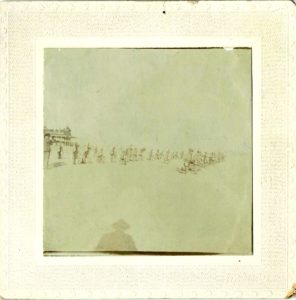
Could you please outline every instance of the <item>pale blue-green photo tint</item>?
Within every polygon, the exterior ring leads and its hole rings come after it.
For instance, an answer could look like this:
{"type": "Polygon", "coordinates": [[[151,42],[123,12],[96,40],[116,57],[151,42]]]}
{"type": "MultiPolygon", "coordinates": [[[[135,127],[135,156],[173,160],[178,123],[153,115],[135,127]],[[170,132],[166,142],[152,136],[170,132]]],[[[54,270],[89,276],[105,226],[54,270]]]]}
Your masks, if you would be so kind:
{"type": "Polygon", "coordinates": [[[44,50],[44,127],[44,237],[43,244],[45,254],[58,253],[66,255],[73,253],[84,255],[181,253],[244,255],[252,255],[252,49],[236,48],[229,51],[222,48],[156,49],[51,48],[44,50]]]}

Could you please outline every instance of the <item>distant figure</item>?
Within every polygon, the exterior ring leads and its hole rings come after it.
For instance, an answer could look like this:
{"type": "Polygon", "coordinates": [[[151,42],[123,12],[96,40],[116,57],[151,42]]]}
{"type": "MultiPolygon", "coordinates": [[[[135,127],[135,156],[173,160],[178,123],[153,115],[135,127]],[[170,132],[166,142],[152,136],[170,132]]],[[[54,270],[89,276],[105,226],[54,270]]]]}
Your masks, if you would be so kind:
{"type": "Polygon", "coordinates": [[[184,162],[182,167],[181,168],[177,168],[177,170],[179,173],[186,174],[188,171],[188,163],[184,162]]]}
{"type": "Polygon", "coordinates": [[[195,154],[193,156],[193,160],[196,165],[201,166],[202,166],[201,157],[201,153],[198,149],[195,154]]]}
{"type": "Polygon", "coordinates": [[[170,150],[167,150],[164,156],[164,162],[169,162],[170,156],[170,150]]]}
{"type": "Polygon", "coordinates": [[[138,159],[138,152],[137,148],[134,148],[132,154],[132,161],[137,161],[138,159]]]}
{"type": "Polygon", "coordinates": [[[193,149],[188,149],[188,151],[184,159],[184,161],[188,163],[188,162],[192,161],[193,157],[193,149]]]}
{"type": "Polygon", "coordinates": [[[204,154],[203,163],[204,161],[204,166],[207,166],[209,162],[209,159],[208,154],[206,151],[204,154]]]}
{"type": "Polygon", "coordinates": [[[98,147],[96,145],[93,152],[93,157],[95,162],[96,160],[98,151],[98,147]]]}
{"type": "Polygon", "coordinates": [[[96,248],[97,251],[111,251],[109,252],[115,251],[132,252],[137,251],[137,249],[134,241],[132,237],[128,234],[123,231],[125,231],[130,228],[129,224],[127,223],[123,220],[120,220],[116,222],[111,226],[115,229],[112,232],[104,234],[101,238],[96,248]]]}
{"type": "Polygon", "coordinates": [[[152,148],[149,154],[148,159],[148,160],[152,160],[154,156],[153,151],[153,150],[152,148]]]}
{"type": "Polygon", "coordinates": [[[216,153],[212,152],[209,158],[209,163],[211,164],[216,162],[216,159],[215,154],[216,153]]]}
{"type": "Polygon", "coordinates": [[[103,148],[101,148],[98,154],[97,158],[97,162],[99,163],[103,163],[105,158],[104,156],[104,152],[103,148]]]}
{"type": "Polygon", "coordinates": [[[160,152],[158,148],[157,150],[154,157],[155,160],[159,160],[160,156],[160,152]]]}
{"type": "Polygon", "coordinates": [[[127,157],[128,149],[124,150],[122,150],[121,153],[120,158],[120,162],[125,165],[127,164],[127,157]]]}
{"type": "Polygon", "coordinates": [[[87,155],[88,161],[90,158],[90,153],[92,148],[91,147],[89,143],[88,142],[87,151],[87,155]]]}
{"type": "Polygon", "coordinates": [[[111,162],[115,162],[117,157],[116,156],[116,150],[115,146],[114,146],[111,151],[110,154],[110,160],[111,162]]]}
{"type": "Polygon", "coordinates": [[[131,144],[127,151],[126,156],[127,154],[127,161],[132,161],[133,151],[133,147],[131,144]]]}
{"type": "Polygon", "coordinates": [[[86,164],[87,162],[87,154],[88,156],[87,150],[83,152],[83,155],[81,160],[81,164],[86,164]]]}
{"type": "Polygon", "coordinates": [[[75,148],[73,152],[73,164],[75,165],[77,163],[79,152],[79,144],[77,143],[75,143],[75,148]]]}
{"type": "Polygon", "coordinates": [[[89,144],[88,143],[87,148],[83,153],[82,159],[81,162],[82,164],[86,164],[88,162],[88,158],[91,148],[89,144]]]}
{"type": "Polygon", "coordinates": [[[63,147],[62,145],[59,146],[58,155],[58,159],[62,159],[63,147]]]}
{"type": "Polygon", "coordinates": [[[44,168],[48,168],[50,156],[51,150],[52,140],[50,139],[50,135],[51,134],[47,133],[44,136],[44,168]]]}
{"type": "Polygon", "coordinates": [[[184,160],[183,165],[181,168],[177,168],[177,170],[179,173],[186,174],[189,172],[196,174],[199,170],[197,166],[196,166],[192,160],[188,162],[185,162],[184,160]]]}
{"type": "Polygon", "coordinates": [[[141,148],[139,155],[139,160],[143,161],[144,159],[144,152],[147,150],[145,148],[141,148]]]}

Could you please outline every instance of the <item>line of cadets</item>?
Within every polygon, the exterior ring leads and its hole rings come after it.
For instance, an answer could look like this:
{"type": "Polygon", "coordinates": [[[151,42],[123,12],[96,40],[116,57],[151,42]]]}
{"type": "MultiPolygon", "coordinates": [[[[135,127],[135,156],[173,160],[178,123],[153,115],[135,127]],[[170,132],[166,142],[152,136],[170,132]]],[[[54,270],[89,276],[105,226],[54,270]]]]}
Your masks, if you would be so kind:
{"type": "MultiPolygon", "coordinates": [[[[148,160],[162,160],[165,164],[172,160],[184,160],[184,168],[190,170],[190,167],[196,166],[203,167],[210,164],[219,162],[224,159],[224,155],[221,153],[210,152],[212,153],[202,152],[198,150],[194,152],[193,149],[188,149],[188,152],[180,151],[160,151],[159,149],[155,151],[152,148],[148,153],[144,147],[139,149],[131,145],[130,147],[123,149],[116,149],[116,147],[112,148],[109,154],[111,162],[119,162],[125,165],[130,162],[148,160]]],[[[80,163],[84,164],[90,161],[91,153],[91,147],[89,143],[80,158],[79,145],[76,143],[74,147],[73,156],[73,164],[77,164],[80,163]]],[[[101,163],[105,162],[106,158],[102,147],[100,151],[96,145],[93,150],[93,156],[96,162],[101,163]]]]}

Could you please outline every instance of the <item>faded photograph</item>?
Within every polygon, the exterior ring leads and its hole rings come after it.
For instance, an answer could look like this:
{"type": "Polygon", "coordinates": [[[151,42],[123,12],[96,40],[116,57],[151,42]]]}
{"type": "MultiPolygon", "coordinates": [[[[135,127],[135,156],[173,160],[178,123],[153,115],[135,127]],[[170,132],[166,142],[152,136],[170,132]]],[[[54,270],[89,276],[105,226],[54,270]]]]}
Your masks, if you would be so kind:
{"type": "Polygon", "coordinates": [[[187,255],[252,255],[252,51],[248,48],[145,48],[46,48],[44,52],[44,81],[43,202],[43,249],[45,255],[139,255],[187,255]]]}

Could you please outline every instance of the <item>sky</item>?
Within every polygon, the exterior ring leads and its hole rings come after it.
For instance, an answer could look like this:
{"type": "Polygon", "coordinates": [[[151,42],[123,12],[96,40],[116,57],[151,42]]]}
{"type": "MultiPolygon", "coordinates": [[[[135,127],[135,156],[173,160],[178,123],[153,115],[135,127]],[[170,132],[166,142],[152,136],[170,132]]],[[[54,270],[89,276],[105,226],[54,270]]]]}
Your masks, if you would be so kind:
{"type": "Polygon", "coordinates": [[[80,141],[109,147],[115,145],[122,147],[131,145],[141,147],[150,147],[162,149],[177,149],[198,148],[205,151],[228,151],[251,152],[251,122],[252,100],[251,73],[251,49],[234,49],[228,52],[222,48],[210,49],[147,49],[61,48],[45,49],[44,60],[44,126],[56,129],[68,126],[72,129],[72,134],[80,141]]]}

